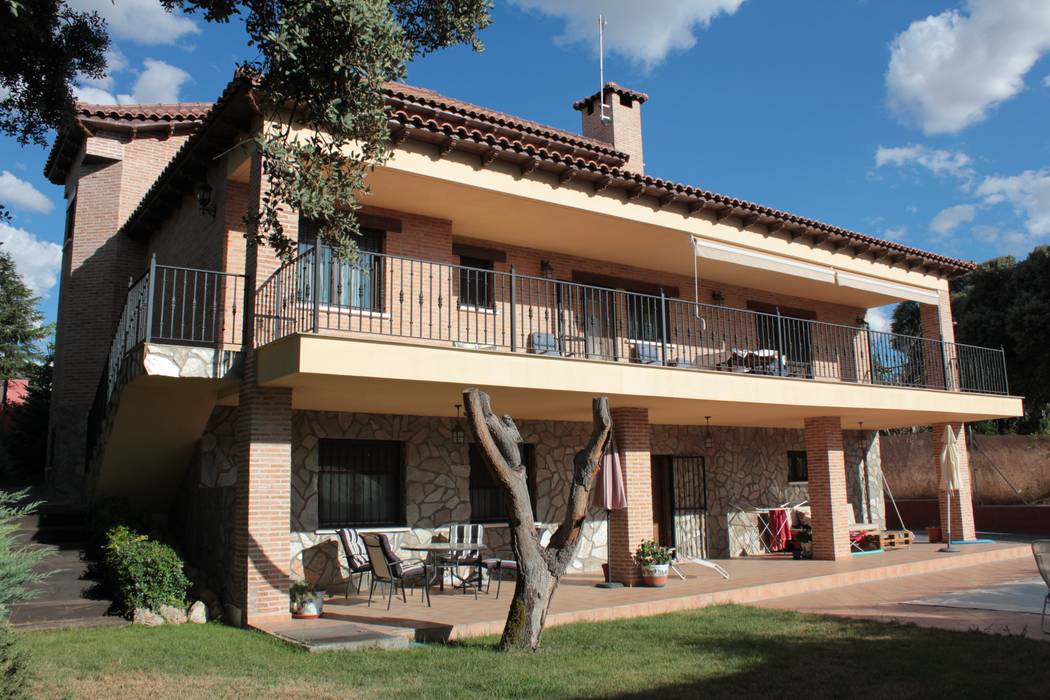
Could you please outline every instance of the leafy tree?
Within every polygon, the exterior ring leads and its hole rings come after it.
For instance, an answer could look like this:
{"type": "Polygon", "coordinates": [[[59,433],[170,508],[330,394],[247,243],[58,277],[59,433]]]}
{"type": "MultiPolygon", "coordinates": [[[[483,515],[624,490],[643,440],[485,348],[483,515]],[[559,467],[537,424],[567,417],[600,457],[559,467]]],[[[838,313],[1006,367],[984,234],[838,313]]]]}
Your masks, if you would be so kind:
{"type": "Polygon", "coordinates": [[[73,99],[71,86],[75,77],[80,74],[96,78],[102,77],[105,70],[105,51],[109,44],[103,19],[96,12],[82,12],[71,9],[64,0],[0,0],[0,133],[17,138],[21,144],[36,143],[44,146],[48,130],[60,128],[70,116],[73,99]]]}
{"type": "Polygon", "coordinates": [[[408,61],[449,45],[466,43],[481,51],[478,32],[489,23],[490,0],[163,0],[167,7],[202,13],[207,21],[226,22],[235,16],[243,17],[250,45],[259,51],[259,59],[245,66],[258,75],[262,107],[271,127],[255,136],[270,186],[264,193],[258,214],[249,214],[249,238],[270,243],[280,254],[289,255],[295,250],[279,219],[280,210],[288,208],[320,223],[319,234],[338,253],[351,257],[356,251],[354,236],[360,232],[354,212],[369,169],[384,161],[390,153],[388,124],[382,88],[384,81],[404,78],[408,61]]]}
{"type": "Polygon", "coordinates": [[[33,364],[39,361],[42,355],[40,344],[51,332],[50,326],[42,323],[43,317],[36,307],[40,299],[34,297],[18,273],[14,261],[7,253],[0,249],[0,378],[25,377],[33,364]]]}
{"type": "Polygon", "coordinates": [[[891,330],[894,335],[890,337],[890,346],[896,353],[900,363],[892,371],[895,382],[910,386],[921,386],[925,384],[926,372],[923,352],[925,344],[914,339],[922,337],[920,309],[918,303],[913,301],[906,301],[897,305],[894,309],[891,322],[891,330]]]}
{"type": "Polygon", "coordinates": [[[24,402],[10,409],[10,418],[4,441],[8,447],[8,456],[23,475],[38,479],[43,477],[43,468],[46,462],[48,427],[52,386],[53,364],[53,348],[49,347],[48,352],[41,363],[30,365],[28,376],[28,390],[24,402]]]}

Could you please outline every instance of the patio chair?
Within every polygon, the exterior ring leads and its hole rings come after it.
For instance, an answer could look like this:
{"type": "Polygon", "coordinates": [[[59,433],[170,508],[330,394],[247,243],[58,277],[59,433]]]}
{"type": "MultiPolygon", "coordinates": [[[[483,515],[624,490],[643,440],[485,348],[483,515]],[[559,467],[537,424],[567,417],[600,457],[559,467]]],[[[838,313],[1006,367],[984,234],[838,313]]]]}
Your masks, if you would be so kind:
{"type": "Polygon", "coordinates": [[[356,592],[360,593],[362,580],[365,574],[371,571],[366,547],[360,534],[355,529],[347,528],[341,528],[338,532],[341,545],[347,561],[349,573],[346,586],[345,597],[349,596],[350,585],[355,576],[357,577],[356,592]]]}
{"type": "Polygon", "coordinates": [[[401,559],[393,551],[388,539],[385,535],[374,533],[360,535],[365,545],[372,572],[368,604],[370,608],[375,588],[379,583],[388,586],[387,609],[389,610],[396,591],[400,586],[403,602],[407,603],[406,584],[420,584],[423,592],[422,597],[430,607],[429,585],[427,567],[422,561],[401,559]]]}
{"type": "Polygon", "coordinates": [[[1035,558],[1038,570],[1048,587],[1048,593],[1044,599],[1041,620],[1041,629],[1044,634],[1050,634],[1050,630],[1047,629],[1046,624],[1047,609],[1050,604],[1050,540],[1045,539],[1033,541],[1032,546],[1033,554],[1035,558]]]}
{"type": "Polygon", "coordinates": [[[553,334],[544,332],[531,332],[528,338],[528,352],[539,355],[560,356],[561,354],[558,346],[558,342],[553,334]]]}
{"type": "Polygon", "coordinates": [[[454,583],[457,578],[465,595],[467,587],[473,587],[476,599],[481,583],[481,566],[480,549],[469,549],[470,545],[482,545],[484,540],[484,526],[476,523],[454,523],[449,526],[448,542],[453,545],[466,545],[464,549],[451,552],[441,556],[437,559],[439,571],[441,575],[440,586],[444,590],[444,573],[448,570],[450,577],[450,583],[454,583]],[[470,567],[474,569],[474,574],[463,577],[458,575],[458,570],[463,567],[470,567]]]}
{"type": "MultiPolygon", "coordinates": [[[[486,588],[486,593],[489,593],[491,589],[491,583],[493,576],[497,576],[497,593],[496,598],[499,599],[504,572],[510,572],[516,575],[518,571],[518,562],[513,559],[506,559],[498,558],[486,558],[482,560],[481,565],[488,573],[488,584],[486,588]]],[[[549,544],[552,533],[544,528],[539,528],[538,531],[540,546],[545,547],[549,544]]]]}

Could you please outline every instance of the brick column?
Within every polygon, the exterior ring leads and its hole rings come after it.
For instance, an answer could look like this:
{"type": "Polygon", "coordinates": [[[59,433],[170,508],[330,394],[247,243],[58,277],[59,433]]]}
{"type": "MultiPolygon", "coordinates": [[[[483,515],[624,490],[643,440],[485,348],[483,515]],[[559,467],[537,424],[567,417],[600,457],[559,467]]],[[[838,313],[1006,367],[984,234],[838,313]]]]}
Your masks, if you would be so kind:
{"type": "Polygon", "coordinates": [[[959,378],[954,346],[955,338],[949,292],[943,291],[939,293],[940,299],[937,305],[920,304],[920,316],[922,337],[949,344],[945,346],[932,343],[923,343],[923,356],[927,383],[930,387],[953,389],[959,386],[959,378]]]}
{"type": "Polygon", "coordinates": [[[651,475],[650,428],[647,408],[613,408],[612,412],[613,428],[624,471],[628,508],[611,511],[609,538],[610,542],[610,568],[611,580],[634,586],[640,576],[633,557],[638,546],[643,540],[653,539],[653,516],[651,475]]]}
{"type": "MultiPolygon", "coordinates": [[[[956,447],[959,456],[960,488],[951,492],[951,527],[953,540],[970,540],[976,537],[973,513],[971,477],[968,452],[964,431],[965,427],[963,423],[950,423],[951,427],[956,437],[956,447]]],[[[941,464],[941,453],[945,443],[945,423],[932,425],[933,435],[933,465],[938,475],[938,495],[940,519],[943,535],[947,538],[948,518],[947,485],[941,464]]]]}
{"type": "Polygon", "coordinates": [[[291,389],[262,388],[256,384],[253,352],[249,351],[245,361],[245,377],[241,385],[237,430],[237,487],[234,542],[235,550],[234,578],[243,624],[288,617],[291,555],[290,534],[291,446],[292,430],[291,389]]]}
{"type": "Polygon", "coordinates": [[[805,423],[805,438],[808,467],[808,488],[812,519],[813,554],[815,559],[834,560],[847,559],[850,555],[850,546],[848,536],[847,492],[841,418],[833,417],[806,418],[805,423]]]}

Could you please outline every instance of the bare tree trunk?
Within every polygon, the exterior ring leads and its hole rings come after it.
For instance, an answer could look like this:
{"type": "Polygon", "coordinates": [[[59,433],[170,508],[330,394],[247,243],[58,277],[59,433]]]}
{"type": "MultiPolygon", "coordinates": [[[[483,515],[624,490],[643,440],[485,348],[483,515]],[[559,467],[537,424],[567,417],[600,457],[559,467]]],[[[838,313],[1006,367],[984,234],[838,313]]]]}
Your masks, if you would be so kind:
{"type": "Polygon", "coordinates": [[[606,396],[592,400],[593,428],[587,445],[575,454],[573,478],[566,511],[548,546],[542,548],[534,524],[536,520],[528,490],[526,468],[521,459],[521,436],[512,418],[508,416],[497,417],[492,411],[488,395],[477,389],[464,390],[464,404],[474,438],[492,473],[503,488],[510,508],[511,543],[518,565],[516,586],[500,645],[502,649],[516,648],[534,650],[538,648],[550,603],[561,577],[576,554],[600,460],[612,427],[611,415],[606,396]]]}

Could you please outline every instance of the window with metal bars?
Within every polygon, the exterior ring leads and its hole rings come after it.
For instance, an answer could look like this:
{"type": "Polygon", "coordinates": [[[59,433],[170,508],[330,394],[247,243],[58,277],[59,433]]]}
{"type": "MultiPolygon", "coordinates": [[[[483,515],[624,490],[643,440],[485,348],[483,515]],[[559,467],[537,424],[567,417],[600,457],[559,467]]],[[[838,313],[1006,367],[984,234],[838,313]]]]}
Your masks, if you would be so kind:
{"type": "Polygon", "coordinates": [[[318,470],[318,498],[319,524],[321,528],[377,526],[405,526],[403,443],[394,441],[343,439],[321,439],[319,443],[318,470]]]}
{"type": "MultiPolygon", "coordinates": [[[[470,477],[471,522],[487,523],[508,522],[509,514],[503,490],[485,462],[480,450],[476,444],[469,444],[470,477]]],[[[534,444],[521,444],[522,461],[526,468],[526,475],[529,492],[534,514],[536,510],[536,479],[535,448],[534,444]]]]}
{"type": "Polygon", "coordinates": [[[491,308],[495,307],[493,292],[494,281],[492,272],[494,268],[492,260],[466,256],[460,256],[459,281],[459,307],[491,308]]]}
{"type": "MultiPolygon", "coordinates": [[[[319,300],[321,304],[368,311],[382,311],[382,258],[377,255],[383,253],[384,231],[363,228],[359,237],[355,238],[359,251],[356,261],[343,261],[334,256],[331,247],[323,243],[320,247],[320,281],[319,300]]],[[[300,255],[313,250],[317,241],[318,227],[316,223],[307,219],[299,219],[298,250],[300,255]]],[[[300,265],[299,284],[300,294],[304,301],[312,302],[316,271],[312,263],[300,265]]]]}

